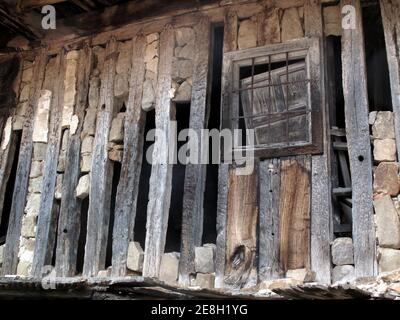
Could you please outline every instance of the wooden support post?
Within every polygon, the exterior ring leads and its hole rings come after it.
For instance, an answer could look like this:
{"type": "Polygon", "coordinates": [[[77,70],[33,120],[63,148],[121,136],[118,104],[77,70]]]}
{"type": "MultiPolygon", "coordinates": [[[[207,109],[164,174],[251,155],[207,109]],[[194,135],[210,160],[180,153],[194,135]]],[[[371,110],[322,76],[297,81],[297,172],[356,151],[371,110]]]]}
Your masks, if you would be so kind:
{"type": "Polygon", "coordinates": [[[77,81],[77,96],[74,114],[78,117],[78,126],[75,132],[69,137],[65,165],[65,171],[63,179],[61,204],[58,223],[56,255],[56,275],[60,277],[71,277],[75,275],[76,270],[78,243],[80,234],[81,216],[81,205],[82,201],[75,196],[75,191],[79,181],[80,171],[80,163],[81,135],[87,102],[92,61],[92,51],[90,47],[86,46],[79,53],[77,81]]]}
{"type": "Polygon", "coordinates": [[[259,252],[258,256],[259,276],[259,280],[262,281],[281,278],[283,275],[279,263],[280,246],[279,225],[280,218],[279,214],[280,192],[280,180],[281,176],[280,169],[280,159],[272,159],[260,162],[259,173],[259,252]]]}
{"type": "Polygon", "coordinates": [[[104,67],[100,93],[99,110],[97,118],[96,129],[92,159],[92,165],[90,175],[90,188],[88,217],[87,232],[83,272],[84,276],[97,276],[99,270],[102,270],[105,266],[106,251],[109,225],[110,213],[111,192],[113,173],[113,167],[111,162],[108,157],[108,138],[111,124],[114,114],[114,83],[117,54],[117,42],[113,37],[107,44],[104,67]]]}
{"type": "Polygon", "coordinates": [[[380,0],[380,5],[386,45],[387,58],[388,62],[391,88],[393,110],[395,121],[395,131],[398,159],[400,159],[400,53],[399,55],[400,47],[400,1],[396,0],[380,0]]]}
{"type": "Polygon", "coordinates": [[[362,23],[362,16],[360,0],[341,0],[341,9],[347,4],[355,8],[355,16],[350,17],[355,24],[355,28],[343,29],[342,46],[343,94],[344,92],[345,108],[346,130],[352,181],[352,201],[354,257],[356,276],[361,277],[375,276],[377,272],[376,259],[376,245],[373,215],[372,164],[368,117],[368,105],[364,43],[362,23]]]}
{"type": "Polygon", "coordinates": [[[311,52],[309,58],[313,60],[311,64],[310,77],[319,82],[312,86],[312,105],[322,105],[321,110],[323,113],[323,129],[324,153],[321,155],[313,155],[311,167],[311,185],[312,186],[311,199],[311,268],[316,274],[316,281],[323,283],[331,283],[331,263],[330,244],[333,235],[332,224],[332,213],[330,170],[330,156],[329,113],[325,102],[324,61],[324,46],[323,41],[324,37],[322,15],[321,0],[305,0],[305,35],[320,38],[320,53],[311,52]],[[322,92],[319,91],[319,85],[322,89],[322,92]]]}
{"type": "Polygon", "coordinates": [[[194,263],[194,254],[195,246],[201,246],[203,223],[203,199],[205,184],[206,165],[201,164],[203,150],[201,150],[202,139],[201,132],[206,126],[205,122],[207,101],[210,45],[210,24],[208,19],[204,17],[195,28],[196,32],[196,45],[193,76],[193,82],[191,102],[190,121],[189,127],[196,132],[198,139],[198,164],[193,164],[189,163],[186,167],[185,176],[183,202],[182,229],[182,234],[179,273],[179,280],[182,285],[190,285],[189,275],[195,272],[194,263]]]}
{"type": "Polygon", "coordinates": [[[58,158],[61,140],[61,124],[63,105],[64,66],[64,52],[58,53],[56,70],[57,75],[53,90],[50,112],[49,142],[47,148],[44,163],[44,173],[41,192],[39,215],[37,225],[36,237],[34,255],[32,264],[31,275],[38,278],[42,276],[42,270],[45,265],[46,258],[49,252],[54,252],[50,242],[50,234],[56,230],[51,230],[52,221],[57,220],[52,215],[56,211],[53,210],[54,202],[55,184],[56,182],[58,158]]]}
{"type": "MultiPolygon", "coordinates": [[[[226,235],[227,213],[229,184],[229,175],[230,165],[227,163],[223,163],[219,166],[218,189],[217,218],[216,263],[216,269],[215,288],[224,288],[224,279],[226,263],[225,264],[226,254],[226,235]]],[[[224,38],[223,51],[224,53],[236,50],[237,49],[238,27],[238,18],[236,12],[227,9],[224,19],[224,38]]],[[[223,124],[227,122],[222,120],[226,117],[230,117],[228,113],[224,111],[229,103],[229,94],[228,90],[230,86],[230,67],[232,64],[224,58],[223,62],[221,86],[222,87],[221,108],[221,129],[223,129],[223,124]]]]}
{"type": "Polygon", "coordinates": [[[140,35],[133,42],[132,65],[129,94],[124,129],[124,152],[122,164],[120,181],[117,189],[113,238],[112,272],[113,276],[124,276],[126,272],[127,253],[129,244],[131,234],[134,227],[136,214],[136,207],[139,185],[142,161],[145,121],[145,114],[142,108],[142,95],[145,72],[145,64],[143,58],[145,54],[146,42],[144,36],[140,35]]]}
{"type": "Polygon", "coordinates": [[[175,109],[171,102],[171,97],[170,93],[172,81],[171,77],[173,53],[175,40],[174,37],[174,31],[171,25],[167,25],[161,34],[160,39],[160,53],[158,83],[155,108],[156,112],[156,128],[165,137],[166,141],[155,143],[153,154],[153,162],[149,190],[149,202],[148,202],[145,249],[145,253],[143,269],[143,276],[148,277],[158,277],[160,268],[161,259],[164,252],[170,203],[173,165],[169,163],[169,155],[174,148],[176,138],[173,133],[171,120],[175,120],[175,109]]]}
{"type": "Polygon", "coordinates": [[[17,270],[19,245],[23,215],[25,207],[28,184],[31,162],[33,147],[32,137],[33,131],[33,122],[35,110],[36,109],[44,76],[47,59],[47,55],[44,49],[37,56],[34,64],[33,77],[30,87],[28,106],[25,115],[25,120],[22,134],[20,151],[14,188],[8,229],[7,232],[6,243],[4,251],[2,271],[2,275],[15,274],[17,270]]]}

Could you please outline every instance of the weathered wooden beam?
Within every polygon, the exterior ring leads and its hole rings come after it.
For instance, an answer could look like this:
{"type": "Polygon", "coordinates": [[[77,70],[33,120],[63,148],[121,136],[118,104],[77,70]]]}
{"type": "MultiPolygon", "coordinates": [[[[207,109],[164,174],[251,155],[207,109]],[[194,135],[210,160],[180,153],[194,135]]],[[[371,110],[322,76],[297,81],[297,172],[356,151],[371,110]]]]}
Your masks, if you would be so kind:
{"type": "Polygon", "coordinates": [[[142,35],[135,38],[133,42],[132,63],[132,67],[130,83],[129,96],[124,127],[124,153],[122,162],[121,175],[117,190],[113,236],[112,272],[113,276],[124,276],[126,273],[127,254],[129,242],[134,240],[130,236],[134,228],[136,213],[136,208],[142,162],[145,121],[145,113],[142,109],[142,99],[143,85],[145,73],[145,64],[143,58],[145,56],[146,40],[142,35]]]}
{"type": "Polygon", "coordinates": [[[113,167],[111,161],[108,157],[108,138],[111,124],[114,114],[114,83],[117,54],[117,42],[113,37],[107,45],[105,59],[104,69],[102,73],[102,77],[100,93],[99,110],[97,117],[96,130],[92,158],[92,165],[90,175],[90,189],[87,231],[83,273],[86,276],[96,276],[99,270],[104,269],[105,263],[110,214],[111,191],[113,174],[113,167]]]}
{"type": "Polygon", "coordinates": [[[46,5],[51,5],[67,1],[65,0],[21,0],[23,1],[19,1],[19,6],[23,11],[30,10],[31,10],[35,8],[42,7],[46,5]]]}
{"type": "Polygon", "coordinates": [[[262,281],[281,278],[284,276],[280,267],[279,261],[280,247],[279,225],[280,183],[281,174],[280,173],[280,159],[272,159],[260,161],[259,174],[259,241],[258,260],[259,280],[262,281]]]}
{"type": "Polygon", "coordinates": [[[172,81],[171,77],[173,53],[175,41],[174,36],[174,30],[169,24],[160,35],[160,53],[158,83],[155,108],[156,112],[156,129],[159,129],[167,139],[167,143],[155,143],[153,154],[153,162],[150,180],[146,230],[145,253],[143,268],[143,276],[148,277],[158,277],[162,255],[164,251],[168,221],[171,191],[173,165],[169,163],[169,153],[173,150],[176,137],[174,137],[171,126],[171,122],[175,117],[175,109],[171,102],[171,98],[170,93],[172,81]]]}
{"type": "Polygon", "coordinates": [[[386,45],[386,50],[388,63],[391,88],[392,102],[392,107],[395,119],[395,132],[398,159],[400,159],[400,58],[399,54],[400,48],[400,2],[397,0],[380,0],[380,5],[386,45]]]}
{"type": "Polygon", "coordinates": [[[196,37],[196,45],[194,63],[192,93],[190,111],[190,118],[189,127],[196,132],[198,139],[198,164],[193,164],[189,163],[186,167],[185,176],[183,201],[182,230],[179,275],[180,284],[189,285],[190,283],[189,275],[195,272],[194,265],[194,252],[195,246],[200,246],[202,241],[203,219],[203,200],[206,174],[206,165],[201,164],[201,156],[205,150],[201,150],[201,130],[205,128],[207,100],[209,67],[210,43],[211,38],[210,31],[210,21],[206,17],[195,27],[196,37]]]}
{"type": "Polygon", "coordinates": [[[342,51],[343,89],[345,104],[345,112],[346,128],[353,192],[352,201],[354,257],[356,277],[374,276],[377,272],[376,259],[376,245],[373,215],[372,165],[368,118],[368,104],[366,70],[361,6],[359,0],[341,0],[341,6],[350,5],[355,8],[355,16],[351,18],[355,21],[355,28],[344,29],[342,39],[342,51]]]}
{"type": "Polygon", "coordinates": [[[49,140],[44,161],[43,179],[42,186],[38,220],[37,225],[35,247],[33,260],[32,264],[31,275],[38,278],[42,276],[42,270],[45,264],[47,251],[51,250],[49,240],[50,234],[56,230],[51,230],[51,222],[55,219],[51,215],[56,212],[53,211],[55,187],[57,172],[58,157],[59,153],[61,136],[61,122],[63,106],[64,78],[65,69],[64,58],[64,52],[60,52],[57,58],[55,70],[57,73],[52,92],[52,98],[50,110],[50,117],[49,140]]]}
{"type": "Polygon", "coordinates": [[[22,222],[25,206],[31,162],[33,147],[32,137],[33,131],[33,122],[35,110],[36,109],[44,76],[47,59],[47,55],[44,48],[38,55],[35,60],[33,73],[34,77],[31,82],[29,96],[29,101],[25,116],[25,120],[21,140],[21,144],[19,157],[14,188],[8,228],[3,258],[2,275],[15,274],[17,270],[19,245],[22,222]]]}
{"type": "Polygon", "coordinates": [[[323,42],[324,36],[322,16],[322,8],[320,0],[306,0],[304,9],[305,29],[306,36],[318,37],[320,40],[320,48],[319,52],[310,52],[310,78],[316,80],[312,85],[311,93],[312,105],[321,105],[321,111],[323,114],[323,129],[324,153],[321,155],[313,155],[311,167],[311,184],[312,188],[311,199],[311,268],[316,274],[316,280],[322,283],[330,283],[331,277],[331,266],[330,243],[332,239],[332,213],[330,167],[330,136],[328,131],[330,127],[329,122],[329,113],[325,102],[324,61],[323,57],[324,53],[324,46],[323,42]]]}
{"type": "Polygon", "coordinates": [[[66,155],[65,168],[65,172],[63,177],[62,194],[57,233],[56,262],[55,261],[56,275],[59,277],[71,277],[75,275],[77,258],[78,244],[80,235],[81,217],[81,210],[82,200],[75,196],[75,191],[79,181],[80,173],[80,163],[81,135],[88,97],[90,75],[92,64],[92,49],[86,45],[79,53],[77,80],[76,89],[77,87],[77,95],[74,114],[78,117],[78,126],[75,133],[70,132],[66,155]]]}

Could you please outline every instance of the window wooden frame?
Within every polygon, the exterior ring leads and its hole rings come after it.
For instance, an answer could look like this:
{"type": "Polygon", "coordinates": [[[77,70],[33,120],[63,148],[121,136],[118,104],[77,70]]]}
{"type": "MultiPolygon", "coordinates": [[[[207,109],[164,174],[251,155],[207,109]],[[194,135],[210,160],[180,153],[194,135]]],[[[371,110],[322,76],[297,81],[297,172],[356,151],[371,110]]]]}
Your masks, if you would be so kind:
{"type": "Polygon", "coordinates": [[[289,42],[229,52],[225,53],[223,59],[222,90],[221,129],[236,129],[239,127],[232,120],[235,114],[238,114],[239,104],[239,94],[234,93],[239,83],[239,68],[245,66],[249,66],[249,60],[257,59],[258,63],[269,56],[273,57],[271,62],[278,62],[285,61],[288,53],[291,60],[298,59],[304,59],[306,64],[307,78],[311,80],[308,85],[308,106],[311,112],[310,123],[311,126],[309,142],[303,144],[282,146],[277,147],[265,145],[250,147],[243,147],[234,149],[233,152],[238,152],[246,150],[254,152],[254,156],[258,158],[272,158],[297,155],[310,154],[323,154],[323,109],[321,95],[321,69],[320,42],[318,38],[312,37],[289,41],[289,42]]]}

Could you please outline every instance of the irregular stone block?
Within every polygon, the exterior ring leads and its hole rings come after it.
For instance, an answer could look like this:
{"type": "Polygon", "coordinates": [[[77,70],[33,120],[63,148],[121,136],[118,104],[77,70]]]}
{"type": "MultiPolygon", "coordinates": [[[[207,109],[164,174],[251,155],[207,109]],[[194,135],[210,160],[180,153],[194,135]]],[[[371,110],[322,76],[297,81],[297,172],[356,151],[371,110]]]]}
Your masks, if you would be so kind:
{"type": "Polygon", "coordinates": [[[379,162],[386,161],[396,161],[396,149],[395,140],[393,139],[375,139],[374,142],[374,160],[379,162]]]}
{"type": "Polygon", "coordinates": [[[297,8],[290,8],[285,10],[282,19],[282,42],[288,41],[290,40],[302,38],[304,37],[304,33],[303,28],[298,12],[297,8]]]}
{"type": "Polygon", "coordinates": [[[354,263],[354,253],[353,242],[351,238],[343,237],[341,237],[334,240],[331,248],[332,256],[332,260],[333,264],[338,265],[350,265],[354,263]]]}
{"type": "Polygon", "coordinates": [[[191,60],[186,60],[178,59],[174,58],[172,64],[172,79],[175,80],[184,80],[190,77],[192,77],[193,71],[193,64],[191,60]]]}
{"type": "Polygon", "coordinates": [[[20,92],[19,101],[20,103],[28,101],[29,99],[30,86],[31,85],[27,84],[23,86],[20,92]]]}
{"type": "Polygon", "coordinates": [[[62,196],[62,188],[63,174],[58,174],[56,179],[55,194],[54,196],[56,200],[61,200],[62,196]]]}
{"type": "Polygon", "coordinates": [[[30,172],[29,178],[36,178],[42,175],[43,173],[43,162],[41,161],[32,161],[30,172]]]}
{"type": "Polygon", "coordinates": [[[138,272],[142,272],[143,266],[144,256],[144,252],[139,242],[130,242],[129,245],[128,249],[127,262],[127,268],[130,270],[138,272]]]}
{"type": "Polygon", "coordinates": [[[277,279],[264,281],[259,284],[258,288],[261,290],[267,289],[270,290],[281,288],[289,288],[295,286],[302,285],[303,283],[304,282],[295,279],[287,278],[283,278],[281,279],[277,279]]]}
{"type": "Polygon", "coordinates": [[[122,97],[127,96],[129,92],[128,75],[129,74],[124,73],[122,74],[118,74],[115,76],[114,85],[114,93],[115,97],[122,97]]]}
{"type": "Polygon", "coordinates": [[[27,197],[27,202],[24,211],[27,214],[25,215],[33,216],[37,216],[39,212],[40,206],[40,204],[41,194],[35,194],[29,193],[27,197]]]}
{"type": "Polygon", "coordinates": [[[32,261],[19,261],[17,268],[17,275],[26,277],[30,275],[32,263],[32,261]]]}
{"type": "Polygon", "coordinates": [[[34,143],[33,154],[33,160],[40,161],[44,160],[46,154],[47,148],[47,144],[43,143],[34,143]]]}
{"type": "Polygon", "coordinates": [[[117,143],[119,142],[123,142],[124,138],[124,125],[125,113],[118,113],[117,115],[112,121],[111,127],[109,135],[109,141],[117,143]]]}
{"type": "Polygon", "coordinates": [[[195,286],[196,286],[207,289],[212,289],[214,288],[215,280],[215,275],[213,274],[207,274],[197,273],[195,281],[195,286]]]}
{"type": "Polygon", "coordinates": [[[92,157],[91,154],[83,154],[81,158],[81,172],[86,173],[86,172],[90,172],[91,168],[92,157]]]}
{"type": "Polygon", "coordinates": [[[188,81],[184,81],[179,87],[177,90],[176,94],[175,92],[175,97],[173,100],[173,101],[178,102],[186,102],[191,101],[191,95],[192,87],[189,83],[188,81]]]}
{"type": "Polygon", "coordinates": [[[93,149],[94,141],[94,137],[92,136],[87,136],[83,139],[81,149],[81,153],[84,154],[91,153],[93,149]]]}
{"type": "Polygon", "coordinates": [[[252,48],[257,46],[257,26],[256,22],[250,19],[247,19],[240,22],[240,24],[238,34],[238,48],[241,49],[252,48]]]}
{"type": "Polygon", "coordinates": [[[373,111],[369,113],[369,125],[373,125],[376,119],[377,115],[377,111],[373,111]]]}
{"type": "Polygon", "coordinates": [[[28,190],[29,193],[41,193],[42,184],[43,180],[43,176],[38,176],[40,177],[34,178],[29,179],[28,190]]]}
{"type": "Polygon", "coordinates": [[[400,250],[391,249],[387,248],[379,248],[379,257],[378,255],[379,268],[380,272],[386,272],[393,271],[399,269],[400,269],[400,250]]]}
{"type": "Polygon", "coordinates": [[[193,59],[195,52],[195,47],[194,40],[193,40],[189,42],[184,46],[175,48],[175,54],[174,52],[175,57],[191,60],[189,59],[193,59]]]}
{"type": "Polygon", "coordinates": [[[195,268],[196,272],[201,273],[213,273],[215,270],[214,262],[215,250],[213,247],[209,246],[205,246],[201,247],[196,247],[195,250],[195,268]]]}
{"type": "Polygon", "coordinates": [[[169,284],[176,284],[178,278],[179,262],[179,253],[167,253],[163,254],[161,261],[159,279],[160,280],[169,284]]]}
{"type": "Polygon", "coordinates": [[[88,109],[85,116],[83,128],[83,135],[90,135],[94,136],[95,134],[96,129],[97,109],[88,109]]]}
{"type": "Polygon", "coordinates": [[[100,78],[96,77],[92,77],[90,80],[89,92],[88,96],[89,108],[96,109],[98,108],[100,96],[100,78]]]}
{"type": "Polygon", "coordinates": [[[377,113],[376,118],[372,127],[372,133],[374,138],[377,139],[395,139],[394,120],[393,113],[389,111],[381,111],[377,113]]]}
{"type": "Polygon", "coordinates": [[[22,236],[26,238],[33,238],[35,237],[36,227],[36,223],[37,217],[36,217],[32,215],[25,215],[23,218],[22,222],[21,235],[22,236]]]}
{"type": "Polygon", "coordinates": [[[10,142],[12,131],[12,117],[8,117],[6,121],[6,123],[3,130],[3,134],[1,144],[1,150],[6,150],[10,142]]]}
{"type": "Polygon", "coordinates": [[[147,35],[146,38],[147,43],[149,44],[153,42],[158,40],[159,38],[159,34],[157,33],[154,33],[147,35]]]}
{"type": "Polygon", "coordinates": [[[400,248],[400,223],[398,215],[393,202],[389,195],[386,195],[378,199],[374,200],[375,216],[376,228],[376,232],[380,247],[391,248],[396,249],[400,248]]]}
{"type": "Polygon", "coordinates": [[[31,67],[27,67],[29,68],[24,68],[24,69],[22,73],[22,77],[21,79],[23,83],[26,83],[31,81],[33,77],[33,68],[31,67]]]}
{"type": "Polygon", "coordinates": [[[83,176],[79,179],[79,180],[78,184],[76,188],[76,197],[80,199],[84,199],[89,196],[90,190],[90,175],[88,174],[83,176]]]}
{"type": "Polygon", "coordinates": [[[155,91],[153,85],[153,81],[149,79],[146,79],[143,85],[143,86],[142,109],[145,111],[149,111],[153,109],[155,105],[155,91]]]}
{"type": "Polygon", "coordinates": [[[381,162],[378,166],[374,172],[374,192],[388,194],[392,196],[396,196],[399,192],[399,179],[398,175],[399,169],[398,164],[393,162],[381,162]]]}
{"type": "Polygon", "coordinates": [[[175,31],[175,35],[176,43],[178,47],[182,47],[183,46],[191,40],[195,38],[194,30],[192,28],[184,27],[185,28],[180,28],[176,30],[175,31]]]}
{"type": "Polygon", "coordinates": [[[297,269],[289,270],[286,272],[286,277],[288,278],[297,280],[305,283],[307,282],[311,282],[315,281],[315,272],[307,269],[305,268],[301,269],[297,269]]]}
{"type": "Polygon", "coordinates": [[[344,265],[340,266],[335,266],[332,271],[332,282],[335,283],[346,283],[354,281],[356,277],[355,276],[355,270],[354,266],[350,265],[344,265]]]}
{"type": "Polygon", "coordinates": [[[47,143],[48,139],[49,114],[52,96],[52,92],[48,90],[42,90],[40,96],[37,107],[37,111],[35,115],[32,139],[33,142],[40,142],[47,143]]]}
{"type": "Polygon", "coordinates": [[[125,42],[120,42],[118,46],[119,54],[116,66],[116,70],[117,74],[121,74],[125,73],[128,74],[130,70],[131,66],[132,54],[132,43],[131,41],[127,41],[125,42]]]}

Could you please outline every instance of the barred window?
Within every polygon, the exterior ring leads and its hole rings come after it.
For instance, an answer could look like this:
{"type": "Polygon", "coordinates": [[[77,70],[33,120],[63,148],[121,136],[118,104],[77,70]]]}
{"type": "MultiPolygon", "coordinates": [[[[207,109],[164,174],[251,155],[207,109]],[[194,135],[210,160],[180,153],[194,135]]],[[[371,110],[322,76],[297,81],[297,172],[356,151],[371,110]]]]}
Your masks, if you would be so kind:
{"type": "Polygon", "coordinates": [[[323,125],[322,120],[320,60],[319,40],[315,38],[308,38],[284,43],[226,53],[224,57],[223,94],[223,128],[240,129],[241,134],[235,143],[235,149],[253,148],[256,156],[266,158],[302,154],[314,154],[322,152],[323,125]]]}

